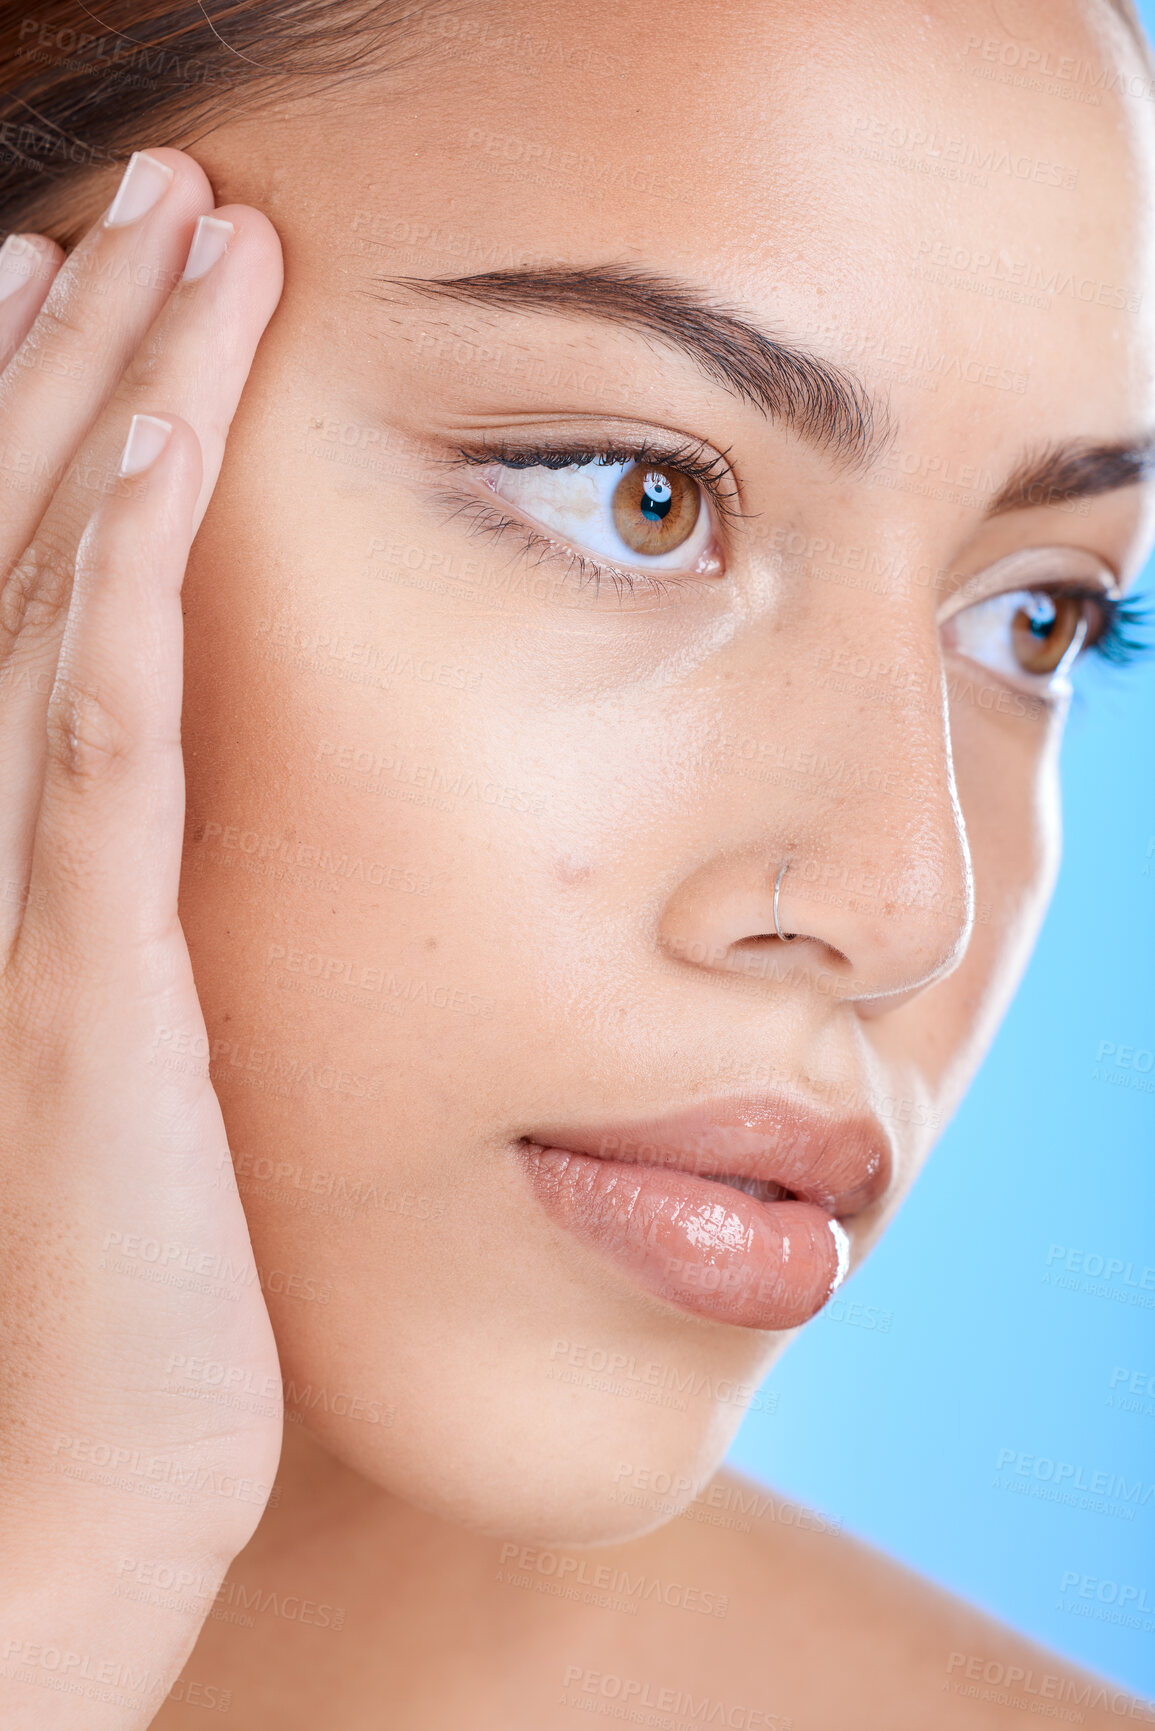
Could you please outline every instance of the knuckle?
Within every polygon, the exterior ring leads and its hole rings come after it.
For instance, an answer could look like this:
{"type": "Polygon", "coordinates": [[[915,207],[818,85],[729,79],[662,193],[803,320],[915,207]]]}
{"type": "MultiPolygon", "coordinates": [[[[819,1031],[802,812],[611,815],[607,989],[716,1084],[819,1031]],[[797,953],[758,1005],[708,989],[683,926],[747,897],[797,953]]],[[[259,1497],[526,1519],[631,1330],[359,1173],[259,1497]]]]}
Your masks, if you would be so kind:
{"type": "Polygon", "coordinates": [[[47,896],[43,885],[34,883],[23,877],[7,875],[0,877],[0,908],[5,909],[10,916],[17,909],[21,918],[28,913],[42,911],[47,904],[47,896]]]}
{"type": "Polygon", "coordinates": [[[151,401],[157,378],[163,371],[170,352],[171,345],[163,329],[154,327],[145,337],[128,362],[123,374],[117,395],[119,400],[135,411],[142,406],[146,397],[151,401]]]}
{"type": "Polygon", "coordinates": [[[78,786],[106,781],[120,773],[132,758],[134,741],[130,732],[93,691],[58,673],[48,706],[46,720],[49,764],[69,782],[78,786]]]}
{"type": "Polygon", "coordinates": [[[47,297],[23,342],[9,363],[14,369],[43,368],[45,355],[55,353],[89,354],[98,336],[93,315],[72,272],[64,270],[55,279],[47,297]]]}
{"type": "Polygon", "coordinates": [[[72,589],[74,558],[73,550],[42,530],[40,536],[16,562],[0,585],[0,626],[10,643],[21,637],[40,640],[56,631],[67,612],[72,589]]]}

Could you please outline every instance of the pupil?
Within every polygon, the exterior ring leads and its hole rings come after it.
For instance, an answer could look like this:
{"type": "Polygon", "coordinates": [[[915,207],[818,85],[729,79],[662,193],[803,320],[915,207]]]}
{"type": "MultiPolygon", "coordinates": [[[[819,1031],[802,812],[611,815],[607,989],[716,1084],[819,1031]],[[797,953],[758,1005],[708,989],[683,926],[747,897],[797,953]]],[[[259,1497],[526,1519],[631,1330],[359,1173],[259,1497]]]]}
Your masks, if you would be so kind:
{"type": "Polygon", "coordinates": [[[1040,639],[1047,639],[1054,627],[1057,616],[1057,609],[1052,599],[1044,595],[1038,595],[1031,598],[1026,609],[1030,629],[1033,636],[1040,639]]]}
{"type": "Polygon", "coordinates": [[[659,521],[666,517],[671,508],[672,488],[665,476],[657,472],[646,475],[640,506],[643,516],[652,521],[659,521]]]}

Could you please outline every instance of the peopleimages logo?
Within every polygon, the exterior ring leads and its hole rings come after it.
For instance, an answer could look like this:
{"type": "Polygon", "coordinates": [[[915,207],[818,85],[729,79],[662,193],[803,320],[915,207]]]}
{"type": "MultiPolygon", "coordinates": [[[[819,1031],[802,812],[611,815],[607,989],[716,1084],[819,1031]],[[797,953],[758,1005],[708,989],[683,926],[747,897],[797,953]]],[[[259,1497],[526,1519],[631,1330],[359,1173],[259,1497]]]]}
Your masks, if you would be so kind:
{"type": "Polygon", "coordinates": [[[1123,1258],[1051,1243],[1047,1253],[1041,1283],[1106,1298],[1116,1302],[1155,1310],[1155,1265],[1142,1265],[1123,1258]]]}
{"type": "Polygon", "coordinates": [[[641,1574],[631,1576],[628,1570],[607,1564],[595,1565],[587,1557],[521,1546],[513,1541],[503,1543],[496,1579],[508,1585],[527,1588],[585,1602],[604,1603],[604,1607],[635,1613],[640,1604],[652,1601],[691,1613],[724,1618],[728,1613],[729,1596],[684,1583],[641,1574]]]}
{"type": "Polygon", "coordinates": [[[1062,1576],[1056,1608],[1062,1612],[1084,1618],[1150,1634],[1155,1632],[1155,1607],[1149,1602],[1148,1587],[1066,1571],[1062,1576]]]}
{"type": "Polygon", "coordinates": [[[1151,1073],[1155,1064],[1155,1053],[1151,1049],[1118,1043],[1110,1040],[1100,1040],[1096,1054],[1096,1064],[1091,1073],[1091,1079],[1134,1090],[1155,1094],[1155,1077],[1151,1073]]]}
{"type": "Polygon", "coordinates": [[[1155,1723],[1155,1704],[1090,1679],[1065,1677],[1058,1673],[1043,1672],[979,1655],[970,1655],[955,1651],[949,1657],[942,1689],[976,1700],[983,1700],[1077,1723],[1083,1722],[1082,1708],[1102,1709],[1118,1716],[1155,1723]],[[1051,1709],[1041,1705],[1043,1701],[1056,1703],[1051,1709]]]}
{"type": "Polygon", "coordinates": [[[1115,1409],[1155,1417],[1155,1374],[1149,1370],[1132,1370],[1127,1367],[1115,1366],[1111,1371],[1106,1405],[1115,1409]]]}
{"type": "Polygon", "coordinates": [[[1060,1592],[1064,1594],[1077,1587],[1079,1598],[1093,1599],[1103,1604],[1117,1605],[1122,1608],[1130,1606],[1136,1610],[1148,1613],[1155,1611],[1155,1606],[1148,1602],[1147,1589],[1079,1573],[1075,1571],[1065,1571],[1061,1579],[1060,1592]]]}
{"type": "Polygon", "coordinates": [[[1124,1475],[1102,1470],[1092,1470],[1080,1465],[1003,1447],[998,1453],[994,1488],[1028,1494],[1134,1520],[1136,1507],[1145,1506],[1155,1498],[1155,1483],[1146,1483],[1140,1479],[1129,1481],[1124,1475]],[[1005,1467],[1011,1470],[1006,1478],[999,1477],[1005,1467]]]}
{"type": "Polygon", "coordinates": [[[1061,1260],[1065,1271],[1083,1273],[1096,1278],[1101,1277],[1109,1280],[1119,1275],[1123,1284],[1145,1290],[1155,1290],[1155,1266],[1143,1266],[1136,1271],[1138,1265],[1120,1258],[1104,1257],[1103,1254],[1051,1244],[1046,1259],[1048,1267],[1061,1260]]]}

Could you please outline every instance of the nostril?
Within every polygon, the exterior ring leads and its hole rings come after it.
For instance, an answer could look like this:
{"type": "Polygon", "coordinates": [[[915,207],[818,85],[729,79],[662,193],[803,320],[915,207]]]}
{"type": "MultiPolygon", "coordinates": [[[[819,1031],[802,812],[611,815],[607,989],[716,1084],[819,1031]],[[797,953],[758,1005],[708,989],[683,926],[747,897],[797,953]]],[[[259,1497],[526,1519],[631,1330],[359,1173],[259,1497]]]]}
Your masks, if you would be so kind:
{"type": "Polygon", "coordinates": [[[826,836],[784,858],[778,848],[770,861],[761,847],[717,849],[674,887],[661,913],[658,930],[659,946],[673,961],[714,972],[739,974],[792,988],[809,983],[815,991],[834,998],[894,1004],[895,997],[918,990],[952,966],[964,923],[953,911],[958,898],[943,847],[931,851],[916,824],[917,833],[887,836],[887,850],[868,860],[829,852],[826,836]]]}
{"type": "Polygon", "coordinates": [[[833,945],[827,938],[818,937],[808,932],[799,932],[781,936],[771,931],[749,935],[732,941],[728,948],[732,952],[764,952],[767,947],[797,941],[819,945],[828,959],[827,967],[832,964],[849,975],[854,970],[848,954],[833,945]]]}

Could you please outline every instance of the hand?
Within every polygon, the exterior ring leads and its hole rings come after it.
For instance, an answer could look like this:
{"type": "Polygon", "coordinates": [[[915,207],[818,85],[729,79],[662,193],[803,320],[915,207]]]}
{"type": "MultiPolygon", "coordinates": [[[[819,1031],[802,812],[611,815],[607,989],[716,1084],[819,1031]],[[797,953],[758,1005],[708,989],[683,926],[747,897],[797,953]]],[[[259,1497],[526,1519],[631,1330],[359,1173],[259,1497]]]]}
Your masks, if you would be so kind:
{"type": "MultiPolygon", "coordinates": [[[[19,286],[0,302],[0,1325],[0,1539],[6,1605],[35,1590],[51,1637],[51,1573],[62,1556],[106,1597],[123,1578],[125,1557],[202,1562],[210,1584],[252,1534],[267,1499],[280,1453],[281,1415],[279,1364],[207,1061],[208,1041],[177,908],[183,829],[181,584],[189,548],[215,485],[231,420],[283,282],[279,238],[262,213],[239,204],[216,209],[207,176],[187,153],[162,148],[137,157],[115,203],[68,256],[42,235],[11,242],[19,286]],[[180,281],[199,216],[219,219],[198,244],[228,248],[196,282],[180,281]],[[176,1040],[200,1061],[166,1059],[176,1040]]],[[[7,1706],[31,1697],[31,1725],[50,1699],[26,1684],[0,1683],[4,1724],[25,1722],[7,1706]]],[[[85,1724],[106,1723],[90,1702],[85,1724]]],[[[61,1603],[79,1588],[60,1581],[61,1603]]]]}

